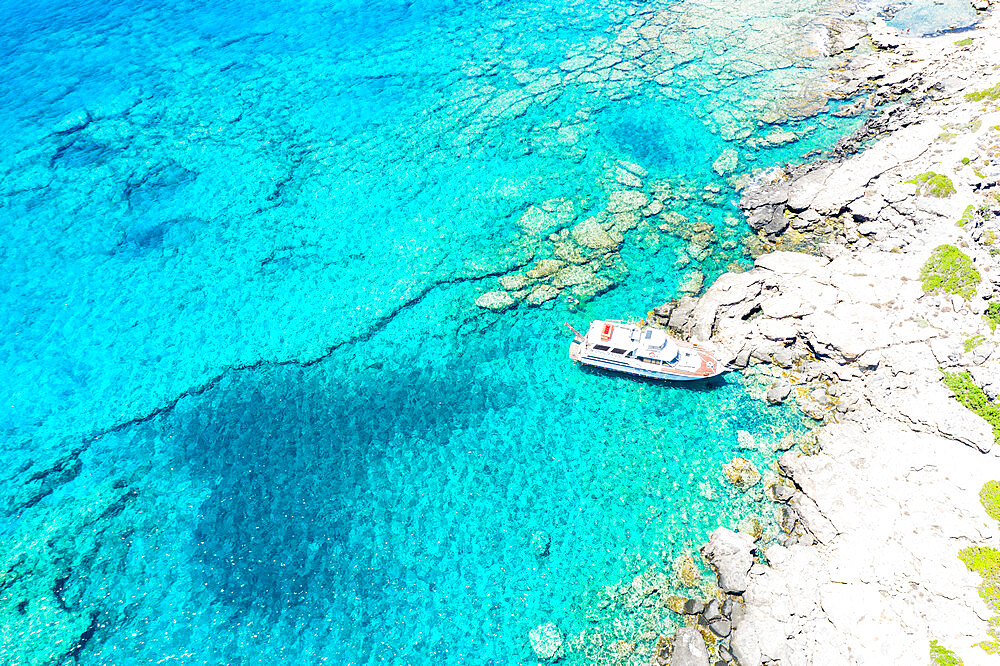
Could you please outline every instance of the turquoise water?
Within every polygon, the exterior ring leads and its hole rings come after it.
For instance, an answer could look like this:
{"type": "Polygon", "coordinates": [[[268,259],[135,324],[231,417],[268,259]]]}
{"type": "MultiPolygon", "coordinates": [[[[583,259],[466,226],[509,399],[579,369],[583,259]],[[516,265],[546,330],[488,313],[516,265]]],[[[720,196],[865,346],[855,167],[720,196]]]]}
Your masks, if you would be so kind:
{"type": "Polygon", "coordinates": [[[745,258],[733,184],[711,167],[727,146],[739,152],[738,176],[831,144],[848,126],[828,116],[795,112],[823,106],[806,34],[824,6],[807,2],[735,10],[707,3],[267,2],[253,4],[124,3],[8,5],[2,33],[0,262],[2,549],[0,660],[12,663],[338,663],[522,663],[533,659],[528,632],[547,621],[561,628],[568,662],[608,661],[634,642],[633,662],[673,623],[667,594],[685,592],[672,577],[639,595],[716,527],[770,512],[721,480],[720,465],[741,454],[767,469],[777,440],[798,425],[792,416],[751,397],[736,375],[695,387],[668,386],[587,372],[568,362],[566,322],[637,315],[745,258]],[[484,294],[501,292],[512,302],[499,313],[475,304],[484,294]],[[554,277],[526,277],[545,258],[566,263],[554,277]],[[585,227],[604,240],[581,242],[585,227]]]}

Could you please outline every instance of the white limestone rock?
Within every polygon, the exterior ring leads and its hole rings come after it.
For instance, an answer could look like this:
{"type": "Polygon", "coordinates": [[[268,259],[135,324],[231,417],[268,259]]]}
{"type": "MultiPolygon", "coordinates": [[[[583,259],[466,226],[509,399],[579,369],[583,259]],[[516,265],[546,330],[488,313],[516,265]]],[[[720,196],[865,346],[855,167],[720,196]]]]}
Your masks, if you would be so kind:
{"type": "Polygon", "coordinates": [[[703,547],[702,552],[708,561],[716,570],[718,574],[720,588],[724,591],[731,594],[739,594],[745,591],[749,582],[749,571],[754,562],[752,553],[754,546],[753,540],[750,536],[720,527],[712,533],[708,543],[703,547]]]}
{"type": "Polygon", "coordinates": [[[710,666],[710,657],[705,639],[695,627],[682,627],[674,634],[673,646],[669,662],[670,666],[710,666]]]}

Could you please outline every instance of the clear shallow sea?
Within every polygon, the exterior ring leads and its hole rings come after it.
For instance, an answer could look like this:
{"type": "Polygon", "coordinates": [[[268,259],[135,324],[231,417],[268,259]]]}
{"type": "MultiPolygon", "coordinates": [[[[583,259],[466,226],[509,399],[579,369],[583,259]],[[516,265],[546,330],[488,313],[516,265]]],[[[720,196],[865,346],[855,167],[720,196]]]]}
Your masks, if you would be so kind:
{"type": "MultiPolygon", "coordinates": [[[[666,386],[581,371],[567,360],[565,320],[582,327],[592,318],[636,316],[672,297],[695,270],[709,279],[744,257],[733,189],[710,166],[726,146],[738,150],[741,173],[830,146],[850,123],[793,111],[819,107],[809,34],[824,5],[805,1],[736,8],[704,1],[664,3],[489,2],[252,3],[6,3],[0,34],[0,230],[0,480],[0,662],[52,664],[73,655],[81,663],[525,663],[533,658],[527,634],[550,620],[563,631],[568,662],[607,661],[635,642],[634,662],[672,620],[664,593],[638,598],[633,579],[656,580],[715,527],[769,511],[723,482],[719,467],[739,453],[767,468],[770,445],[800,426],[792,415],[753,399],[736,376],[698,387],[666,386]],[[615,250],[583,262],[587,278],[537,307],[521,302],[499,314],[476,307],[476,299],[560,250],[558,233],[594,215],[610,227],[610,203],[627,190],[687,217],[664,232],[659,214],[631,212],[615,250]],[[677,228],[700,223],[714,228],[712,242],[699,245],[677,228]]],[[[659,589],[683,593],[675,580],[659,589]]]]}

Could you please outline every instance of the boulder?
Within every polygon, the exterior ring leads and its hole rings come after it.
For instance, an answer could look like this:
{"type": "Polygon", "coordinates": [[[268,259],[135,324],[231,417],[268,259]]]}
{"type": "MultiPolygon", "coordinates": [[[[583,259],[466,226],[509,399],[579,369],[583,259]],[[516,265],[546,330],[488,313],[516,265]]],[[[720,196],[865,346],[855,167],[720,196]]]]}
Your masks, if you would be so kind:
{"type": "Polygon", "coordinates": [[[756,635],[754,627],[749,623],[734,630],[730,639],[730,644],[729,648],[739,664],[746,666],[759,666],[762,662],[762,654],[760,645],[756,635]]]}
{"type": "Polygon", "coordinates": [[[553,661],[561,657],[564,638],[562,631],[551,621],[538,626],[529,632],[529,638],[531,646],[538,658],[544,661],[553,661]]]}
{"type": "Polygon", "coordinates": [[[790,395],[791,389],[791,385],[786,379],[780,379],[771,384],[766,394],[767,402],[771,404],[780,404],[790,395]]]}
{"type": "Polygon", "coordinates": [[[771,494],[775,501],[786,502],[790,500],[795,494],[796,490],[782,483],[776,483],[771,486],[771,494]]]}
{"type": "Polygon", "coordinates": [[[703,615],[707,622],[713,622],[722,618],[721,605],[717,599],[712,599],[706,606],[703,615]]]}
{"type": "Polygon", "coordinates": [[[690,297],[683,297],[678,302],[671,314],[668,325],[671,329],[682,330],[688,322],[695,308],[698,303],[698,299],[690,297]]]}
{"type": "Polygon", "coordinates": [[[749,365],[749,361],[753,351],[750,347],[745,347],[737,354],[732,363],[734,367],[741,369],[745,368],[749,365]]]}
{"type": "Polygon", "coordinates": [[[701,614],[704,610],[705,606],[702,600],[694,599],[688,599],[684,603],[683,608],[684,614],[694,615],[701,614]]]}
{"type": "Polygon", "coordinates": [[[776,365],[783,368],[791,368],[795,363],[797,356],[793,350],[789,349],[781,349],[774,352],[771,357],[772,362],[776,365]]]}
{"type": "Polygon", "coordinates": [[[727,619],[722,618],[709,623],[709,629],[718,637],[723,638],[729,635],[732,630],[732,623],[727,619]]]}
{"type": "Polygon", "coordinates": [[[799,177],[790,185],[787,202],[788,207],[795,212],[803,211],[810,206],[824,185],[832,170],[828,167],[822,167],[813,170],[799,177]]]}
{"type": "Polygon", "coordinates": [[[784,206],[778,205],[768,205],[753,209],[747,214],[747,222],[754,230],[761,231],[770,236],[778,235],[788,227],[790,220],[784,215],[784,206]]]}
{"type": "Polygon", "coordinates": [[[761,480],[761,475],[753,463],[747,459],[742,457],[736,457],[730,463],[723,465],[723,472],[727,480],[732,484],[743,489],[747,489],[757,484],[761,480]]]}
{"type": "Polygon", "coordinates": [[[780,177],[772,182],[752,183],[745,189],[739,201],[739,206],[745,210],[750,210],[765,206],[783,204],[788,200],[789,183],[780,177]]]}
{"type": "Polygon", "coordinates": [[[711,535],[709,541],[702,549],[703,555],[718,574],[720,588],[725,592],[731,594],[741,594],[746,591],[749,581],[749,571],[754,562],[752,553],[754,546],[754,541],[749,535],[738,533],[720,526],[711,535]]]}
{"type": "Polygon", "coordinates": [[[678,629],[674,637],[673,648],[669,662],[670,666],[709,666],[710,662],[708,649],[704,637],[695,627],[683,627],[678,629]]]}

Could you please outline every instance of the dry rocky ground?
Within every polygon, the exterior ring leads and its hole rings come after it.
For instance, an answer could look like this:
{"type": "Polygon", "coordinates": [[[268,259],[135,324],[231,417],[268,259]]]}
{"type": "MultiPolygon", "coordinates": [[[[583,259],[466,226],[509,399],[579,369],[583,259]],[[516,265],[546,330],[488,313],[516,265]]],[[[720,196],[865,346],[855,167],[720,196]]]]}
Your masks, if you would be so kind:
{"type": "MultiPolygon", "coordinates": [[[[985,314],[1000,295],[1000,15],[994,11],[974,31],[925,39],[904,38],[878,25],[866,26],[877,48],[834,76],[841,91],[869,90],[885,111],[834,159],[762,174],[746,189],[741,203],[766,249],[750,272],[725,274],[700,297],[688,297],[658,309],[652,319],[696,340],[711,341],[747,372],[769,376],[769,401],[792,400],[807,416],[824,422],[812,447],[784,454],[778,463],[784,480],[770,489],[788,535],[783,543],[758,550],[752,537],[719,529],[703,550],[731,604],[727,618],[697,602],[689,606],[691,625],[677,634],[668,663],[689,665],[736,659],[739,664],[928,664],[931,640],[952,651],[967,664],[1000,663],[977,644],[989,638],[989,622],[995,612],[977,592],[982,580],[957,557],[961,549],[973,545],[1000,547],[999,526],[985,514],[978,494],[986,481],[1000,478],[1000,463],[991,425],[959,403],[942,380],[943,372],[967,371],[992,399],[1000,390],[1000,346],[985,314]],[[961,294],[925,289],[921,270],[941,245],[952,246],[971,259],[971,273],[981,276],[961,294]],[[722,622],[721,631],[710,632],[711,622],[722,622]]],[[[667,649],[654,662],[667,664],[667,649]]]]}

